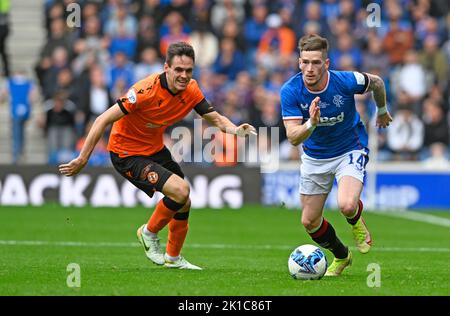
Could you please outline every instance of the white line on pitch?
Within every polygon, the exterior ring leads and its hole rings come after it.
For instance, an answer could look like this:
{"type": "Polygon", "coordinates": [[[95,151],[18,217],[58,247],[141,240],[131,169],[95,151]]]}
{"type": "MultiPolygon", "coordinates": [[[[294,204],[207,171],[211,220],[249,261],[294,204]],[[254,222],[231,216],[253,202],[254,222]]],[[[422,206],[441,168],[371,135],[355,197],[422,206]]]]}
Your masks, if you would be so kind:
{"type": "Polygon", "coordinates": [[[406,219],[435,225],[446,227],[450,227],[450,219],[429,214],[420,213],[412,211],[386,212],[378,211],[376,212],[371,212],[371,214],[375,214],[406,219]]]}
{"type": "MultiPolygon", "coordinates": [[[[90,242],[68,241],[48,241],[38,240],[34,241],[30,240],[0,240],[0,246],[41,246],[64,247],[112,247],[127,248],[142,247],[136,242],[90,242]]],[[[259,250],[289,250],[293,249],[293,246],[279,245],[247,245],[225,244],[200,244],[194,243],[185,245],[186,248],[211,249],[225,249],[248,250],[256,249],[259,250]]],[[[371,251],[382,252],[450,252],[450,248],[413,247],[378,247],[374,246],[371,251]]],[[[351,249],[355,249],[354,247],[350,247],[351,249]]]]}

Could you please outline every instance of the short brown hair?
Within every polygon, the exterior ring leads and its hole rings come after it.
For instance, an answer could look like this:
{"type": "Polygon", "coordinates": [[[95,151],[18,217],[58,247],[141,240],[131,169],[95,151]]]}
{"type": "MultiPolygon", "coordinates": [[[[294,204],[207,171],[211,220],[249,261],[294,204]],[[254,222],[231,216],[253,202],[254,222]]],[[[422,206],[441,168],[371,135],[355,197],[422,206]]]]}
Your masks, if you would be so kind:
{"type": "Polygon", "coordinates": [[[311,35],[306,35],[302,37],[299,41],[298,48],[300,52],[305,51],[321,51],[324,58],[327,58],[328,48],[329,47],[327,39],[320,36],[316,34],[309,34],[311,35]]]}
{"type": "Polygon", "coordinates": [[[189,44],[184,42],[178,42],[176,43],[172,43],[168,48],[166,56],[166,62],[170,67],[172,62],[172,61],[175,56],[186,56],[192,58],[192,59],[195,64],[195,55],[193,47],[189,44]]]}

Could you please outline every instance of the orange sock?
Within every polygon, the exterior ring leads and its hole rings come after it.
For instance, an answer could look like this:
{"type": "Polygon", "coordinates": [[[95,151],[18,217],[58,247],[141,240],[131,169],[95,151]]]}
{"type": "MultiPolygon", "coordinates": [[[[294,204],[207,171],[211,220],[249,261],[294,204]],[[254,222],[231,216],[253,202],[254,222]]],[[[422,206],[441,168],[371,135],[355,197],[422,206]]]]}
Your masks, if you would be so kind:
{"type": "Polygon", "coordinates": [[[184,243],[188,230],[188,219],[172,219],[169,223],[168,243],[166,249],[167,254],[172,257],[177,257],[180,253],[184,243]]]}
{"type": "Polygon", "coordinates": [[[147,227],[148,230],[153,233],[157,233],[165,227],[171,220],[176,213],[177,212],[170,209],[165,205],[164,200],[165,199],[161,199],[158,203],[151,217],[148,222],[147,227]]]}

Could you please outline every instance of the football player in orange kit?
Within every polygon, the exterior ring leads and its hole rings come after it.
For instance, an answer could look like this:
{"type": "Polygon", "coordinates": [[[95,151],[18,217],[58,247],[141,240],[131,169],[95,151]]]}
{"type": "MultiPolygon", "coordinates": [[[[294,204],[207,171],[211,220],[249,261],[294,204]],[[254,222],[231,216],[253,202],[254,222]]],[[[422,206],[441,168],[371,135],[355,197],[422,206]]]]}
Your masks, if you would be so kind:
{"type": "Polygon", "coordinates": [[[247,123],[236,127],[228,118],[217,113],[203,95],[196,81],[192,79],[195,57],[193,47],[183,41],[169,45],[163,73],[151,75],[133,85],[125,96],[96,119],[88,135],[85,143],[78,157],[66,164],[60,164],[59,169],[63,175],[70,176],[78,174],[86,164],[94,148],[108,125],[113,123],[108,146],[114,168],[128,180],[152,198],[155,191],[163,192],[164,197],[157,205],[149,221],[137,230],[138,239],[143,246],[147,257],[156,264],[171,268],[201,270],[201,268],[188,262],[180,253],[188,230],[188,221],[190,206],[190,188],[179,165],[173,160],[169,151],[163,144],[163,135],[166,128],[182,119],[193,109],[210,124],[217,127],[223,132],[237,135],[243,137],[250,134],[256,134],[255,128],[247,123]],[[158,233],[168,224],[168,240],[165,253],[161,250],[158,233]]]}

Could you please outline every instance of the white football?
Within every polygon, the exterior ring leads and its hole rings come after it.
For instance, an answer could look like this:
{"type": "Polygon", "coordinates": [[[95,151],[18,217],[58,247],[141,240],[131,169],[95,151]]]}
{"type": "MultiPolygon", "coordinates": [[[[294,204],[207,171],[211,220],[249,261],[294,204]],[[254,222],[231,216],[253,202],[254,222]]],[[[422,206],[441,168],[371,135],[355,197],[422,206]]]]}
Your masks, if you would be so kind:
{"type": "Polygon", "coordinates": [[[294,279],[309,280],[317,280],[323,277],[327,269],[327,261],[326,257],[324,253],[319,247],[309,244],[305,244],[300,246],[293,250],[289,257],[288,262],[288,266],[290,274],[294,279]]]}

